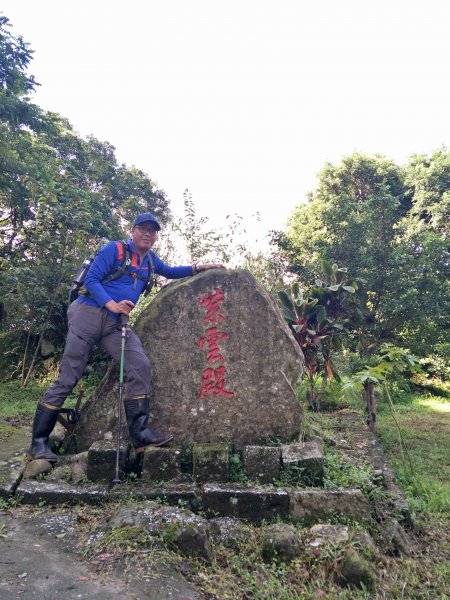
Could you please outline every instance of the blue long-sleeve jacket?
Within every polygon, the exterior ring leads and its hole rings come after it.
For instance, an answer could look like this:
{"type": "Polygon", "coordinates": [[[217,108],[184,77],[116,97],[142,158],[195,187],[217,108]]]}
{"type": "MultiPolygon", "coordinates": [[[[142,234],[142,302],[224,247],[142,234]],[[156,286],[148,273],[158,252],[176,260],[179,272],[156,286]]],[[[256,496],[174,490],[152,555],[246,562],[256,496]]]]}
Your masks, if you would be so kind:
{"type": "MultiPolygon", "coordinates": [[[[101,283],[104,278],[118,269],[121,263],[116,241],[108,242],[97,254],[86,276],[84,284],[89,293],[89,297],[80,297],[76,300],[90,305],[102,307],[112,299],[117,302],[129,300],[136,304],[146,283],[150,260],[147,254],[141,262],[131,238],[127,242],[132,254],[132,263],[128,269],[143,278],[141,279],[135,278],[127,274],[108,282],[101,283]]],[[[153,261],[155,273],[169,279],[179,279],[192,275],[192,266],[169,266],[160,259],[154,251],[150,250],[153,261]]],[[[118,314],[108,311],[115,318],[119,318],[118,314]]]]}

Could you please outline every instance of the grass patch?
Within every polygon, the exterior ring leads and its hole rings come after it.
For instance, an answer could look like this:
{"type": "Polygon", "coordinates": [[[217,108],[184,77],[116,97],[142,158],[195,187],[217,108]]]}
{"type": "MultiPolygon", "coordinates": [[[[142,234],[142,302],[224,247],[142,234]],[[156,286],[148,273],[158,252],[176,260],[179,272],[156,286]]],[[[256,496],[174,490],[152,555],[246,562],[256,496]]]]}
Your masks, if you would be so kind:
{"type": "Polygon", "coordinates": [[[368,467],[364,467],[349,463],[344,463],[339,455],[332,448],[326,451],[326,460],[324,486],[326,489],[355,488],[359,488],[368,498],[373,488],[373,475],[372,470],[368,467]]]}
{"type": "MultiPolygon", "coordinates": [[[[46,378],[41,379],[34,379],[24,389],[21,385],[19,380],[13,380],[0,382],[0,419],[5,420],[27,418],[31,418],[34,414],[37,404],[41,399],[49,386],[53,380],[46,378]]],[[[83,403],[92,392],[101,380],[100,376],[96,373],[92,373],[82,378],[72,393],[67,399],[64,406],[68,408],[75,406],[80,386],[85,390],[83,403]]]]}
{"type": "Polygon", "coordinates": [[[415,512],[431,515],[438,515],[448,513],[450,509],[450,400],[437,396],[415,394],[410,396],[409,403],[403,402],[394,406],[399,423],[407,455],[401,457],[398,432],[388,406],[381,404],[378,419],[381,442],[400,483],[406,494],[411,508],[415,512]],[[410,457],[413,467],[412,471],[406,456],[410,457]]]}
{"type": "Polygon", "coordinates": [[[31,383],[26,388],[22,388],[18,380],[0,382],[0,418],[5,419],[29,417],[34,413],[37,404],[45,391],[46,387],[44,383],[31,383]]]}

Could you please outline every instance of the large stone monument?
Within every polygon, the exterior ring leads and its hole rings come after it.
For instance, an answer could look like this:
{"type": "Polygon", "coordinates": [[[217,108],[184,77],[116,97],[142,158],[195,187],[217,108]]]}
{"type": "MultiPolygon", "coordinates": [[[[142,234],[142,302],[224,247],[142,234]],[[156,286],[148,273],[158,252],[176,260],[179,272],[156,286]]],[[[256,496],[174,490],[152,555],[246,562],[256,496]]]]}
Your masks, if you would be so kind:
{"type": "MultiPolygon", "coordinates": [[[[275,302],[247,271],[217,269],[172,283],[159,292],[149,306],[140,316],[133,328],[141,339],[152,364],[151,427],[159,432],[172,432],[176,444],[196,442],[230,442],[237,448],[250,444],[262,444],[276,441],[284,443],[297,439],[302,430],[303,412],[295,394],[295,386],[303,372],[303,357],[275,302]]],[[[112,365],[92,397],[82,409],[79,436],[80,449],[87,449],[95,440],[113,437],[117,423],[118,367],[112,365]]]]}

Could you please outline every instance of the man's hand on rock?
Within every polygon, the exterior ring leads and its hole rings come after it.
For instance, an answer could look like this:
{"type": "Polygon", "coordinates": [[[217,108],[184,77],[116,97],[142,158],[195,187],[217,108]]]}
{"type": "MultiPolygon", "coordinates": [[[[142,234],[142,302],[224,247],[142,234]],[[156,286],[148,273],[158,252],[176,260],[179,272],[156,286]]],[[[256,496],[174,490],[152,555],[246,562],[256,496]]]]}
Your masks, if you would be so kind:
{"type": "Polygon", "coordinates": [[[224,264],[218,263],[197,263],[199,264],[194,264],[192,267],[194,275],[200,272],[212,269],[219,268],[226,268],[224,264]]]}

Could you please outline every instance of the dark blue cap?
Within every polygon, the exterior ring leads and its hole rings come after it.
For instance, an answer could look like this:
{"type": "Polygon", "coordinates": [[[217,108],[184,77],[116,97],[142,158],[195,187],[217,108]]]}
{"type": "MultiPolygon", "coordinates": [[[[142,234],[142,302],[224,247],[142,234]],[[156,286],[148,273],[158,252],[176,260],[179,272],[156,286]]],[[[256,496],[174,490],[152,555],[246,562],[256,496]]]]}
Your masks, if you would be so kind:
{"type": "Polygon", "coordinates": [[[158,221],[155,216],[154,216],[150,213],[142,213],[136,218],[134,223],[133,226],[135,226],[141,224],[145,222],[152,222],[156,225],[158,232],[161,228],[160,224],[158,221]]]}

